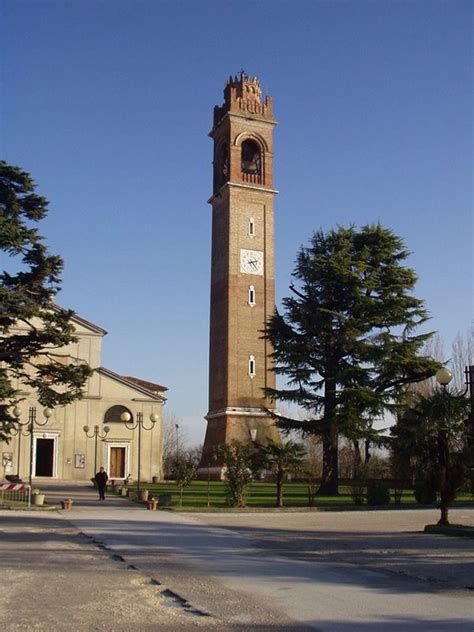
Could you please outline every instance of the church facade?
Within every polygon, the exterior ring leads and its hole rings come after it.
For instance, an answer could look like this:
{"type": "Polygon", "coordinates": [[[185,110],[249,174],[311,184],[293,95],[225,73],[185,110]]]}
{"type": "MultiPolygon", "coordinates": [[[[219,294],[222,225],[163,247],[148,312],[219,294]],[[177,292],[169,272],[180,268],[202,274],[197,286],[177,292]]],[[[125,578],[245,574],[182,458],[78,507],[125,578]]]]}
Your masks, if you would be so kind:
{"type": "Polygon", "coordinates": [[[212,208],[212,236],[209,369],[209,409],[206,417],[207,426],[201,467],[219,466],[213,458],[214,447],[223,443],[254,440],[264,444],[270,439],[278,441],[279,436],[269,412],[275,404],[265,396],[265,388],[275,388],[275,375],[272,370],[271,345],[262,336],[265,325],[275,310],[274,235],[274,197],[277,192],[273,187],[273,132],[276,122],[273,117],[271,97],[263,98],[259,81],[243,72],[238,76],[229,78],[224,91],[224,104],[214,108],[214,123],[210,135],[214,143],[212,208]]]}
{"type": "Polygon", "coordinates": [[[35,398],[35,393],[23,388],[21,384],[15,385],[19,392],[19,401],[15,411],[19,425],[17,431],[8,444],[4,441],[1,445],[4,475],[18,474],[23,481],[28,481],[31,466],[34,485],[40,486],[42,482],[65,481],[89,481],[100,466],[104,466],[111,480],[123,481],[130,476],[136,481],[140,464],[140,478],[144,481],[162,477],[162,413],[165,400],[166,387],[134,377],[119,375],[101,365],[102,340],[107,331],[75,315],[72,320],[77,341],[60,351],[66,356],[85,361],[94,370],[84,389],[82,398],[68,405],[51,409],[44,409],[35,398]],[[140,452],[138,422],[141,422],[140,452]],[[33,429],[32,446],[29,431],[32,425],[33,429]]]}

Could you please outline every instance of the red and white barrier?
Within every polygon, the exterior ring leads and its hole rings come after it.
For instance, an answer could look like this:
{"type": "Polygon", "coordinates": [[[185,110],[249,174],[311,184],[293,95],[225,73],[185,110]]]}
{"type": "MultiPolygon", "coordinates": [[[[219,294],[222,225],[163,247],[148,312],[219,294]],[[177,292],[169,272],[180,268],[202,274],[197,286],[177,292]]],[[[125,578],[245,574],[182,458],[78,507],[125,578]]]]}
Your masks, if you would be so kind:
{"type": "Polygon", "coordinates": [[[27,485],[25,484],[11,483],[4,483],[0,484],[0,491],[25,491],[27,487],[27,485]]]}

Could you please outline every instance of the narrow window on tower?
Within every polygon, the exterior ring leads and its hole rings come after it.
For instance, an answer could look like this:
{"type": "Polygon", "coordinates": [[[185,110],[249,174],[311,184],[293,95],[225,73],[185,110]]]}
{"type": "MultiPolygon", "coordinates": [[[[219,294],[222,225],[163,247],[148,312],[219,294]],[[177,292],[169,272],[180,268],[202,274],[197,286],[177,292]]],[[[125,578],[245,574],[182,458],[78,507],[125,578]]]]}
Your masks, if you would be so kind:
{"type": "Polygon", "coordinates": [[[248,225],[248,233],[250,237],[254,237],[255,235],[255,222],[253,217],[252,216],[249,220],[248,225]]]}
{"type": "Polygon", "coordinates": [[[248,291],[248,303],[250,307],[254,307],[256,305],[256,301],[255,288],[253,285],[250,285],[248,291]]]}
{"type": "Polygon", "coordinates": [[[224,143],[221,148],[221,171],[224,178],[225,179],[227,179],[228,175],[228,148],[226,143],[224,143]]]}
{"type": "Polygon", "coordinates": [[[251,378],[255,377],[256,373],[255,357],[252,355],[249,356],[249,361],[248,366],[249,374],[250,378],[251,378]]]}

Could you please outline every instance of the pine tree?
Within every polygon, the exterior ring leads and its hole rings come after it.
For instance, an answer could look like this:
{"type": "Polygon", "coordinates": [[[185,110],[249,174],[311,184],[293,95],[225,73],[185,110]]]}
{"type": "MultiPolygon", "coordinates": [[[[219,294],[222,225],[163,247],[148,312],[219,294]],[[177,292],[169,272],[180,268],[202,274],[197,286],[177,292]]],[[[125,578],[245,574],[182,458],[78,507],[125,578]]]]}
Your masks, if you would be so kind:
{"type": "Polygon", "coordinates": [[[414,270],[401,265],[408,255],[401,239],[391,231],[379,225],[368,225],[358,231],[353,227],[314,233],[308,247],[302,247],[299,252],[291,286],[292,295],[283,300],[284,314],[275,313],[267,324],[265,335],[274,347],[275,372],[287,378],[287,388],[267,389],[266,395],[299,406],[305,410],[308,418],[303,421],[280,416],[278,424],[281,428],[320,435],[323,445],[323,473],[319,494],[336,494],[338,482],[338,441],[340,433],[351,440],[376,437],[372,427],[373,421],[392,408],[406,385],[432,375],[439,366],[432,358],[421,355],[420,350],[432,333],[414,335],[414,330],[428,319],[423,301],[410,294],[417,280],[414,270]]]}
{"type": "Polygon", "coordinates": [[[45,198],[35,193],[35,185],[29,174],[0,160],[0,250],[8,255],[15,265],[15,270],[10,272],[4,270],[0,275],[0,439],[9,439],[9,429],[13,427],[15,420],[10,411],[12,406],[21,399],[18,386],[29,387],[35,391],[40,404],[46,406],[64,405],[80,397],[82,388],[91,372],[87,364],[70,358],[64,348],[75,340],[71,323],[73,312],[54,306],[54,298],[60,288],[60,276],[63,266],[61,257],[49,254],[34,224],[46,217],[48,203],[45,198]]]}

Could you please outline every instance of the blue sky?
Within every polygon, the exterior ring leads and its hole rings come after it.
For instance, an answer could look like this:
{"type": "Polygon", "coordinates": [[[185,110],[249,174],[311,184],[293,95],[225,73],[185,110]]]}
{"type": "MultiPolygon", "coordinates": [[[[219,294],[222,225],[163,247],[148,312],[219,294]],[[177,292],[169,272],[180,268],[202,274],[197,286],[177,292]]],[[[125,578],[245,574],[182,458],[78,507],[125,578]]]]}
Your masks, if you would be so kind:
{"type": "Polygon", "coordinates": [[[110,331],[104,342],[103,364],[120,373],[134,375],[169,386],[168,411],[179,417],[191,443],[203,441],[207,400],[210,246],[211,140],[206,136],[211,127],[213,105],[220,104],[226,78],[242,69],[260,78],[264,91],[272,95],[278,126],[275,132],[276,242],[277,301],[287,294],[296,253],[315,229],[380,221],[401,236],[412,253],[409,263],[420,275],[415,294],[424,299],[432,317],[429,327],[439,331],[448,349],[457,332],[466,333],[472,319],[472,5],[470,1],[286,1],[222,1],[2,0],[0,12],[1,95],[0,156],[30,172],[50,204],[50,216],[41,226],[51,250],[64,256],[65,268],[59,302],[110,331]]]}

